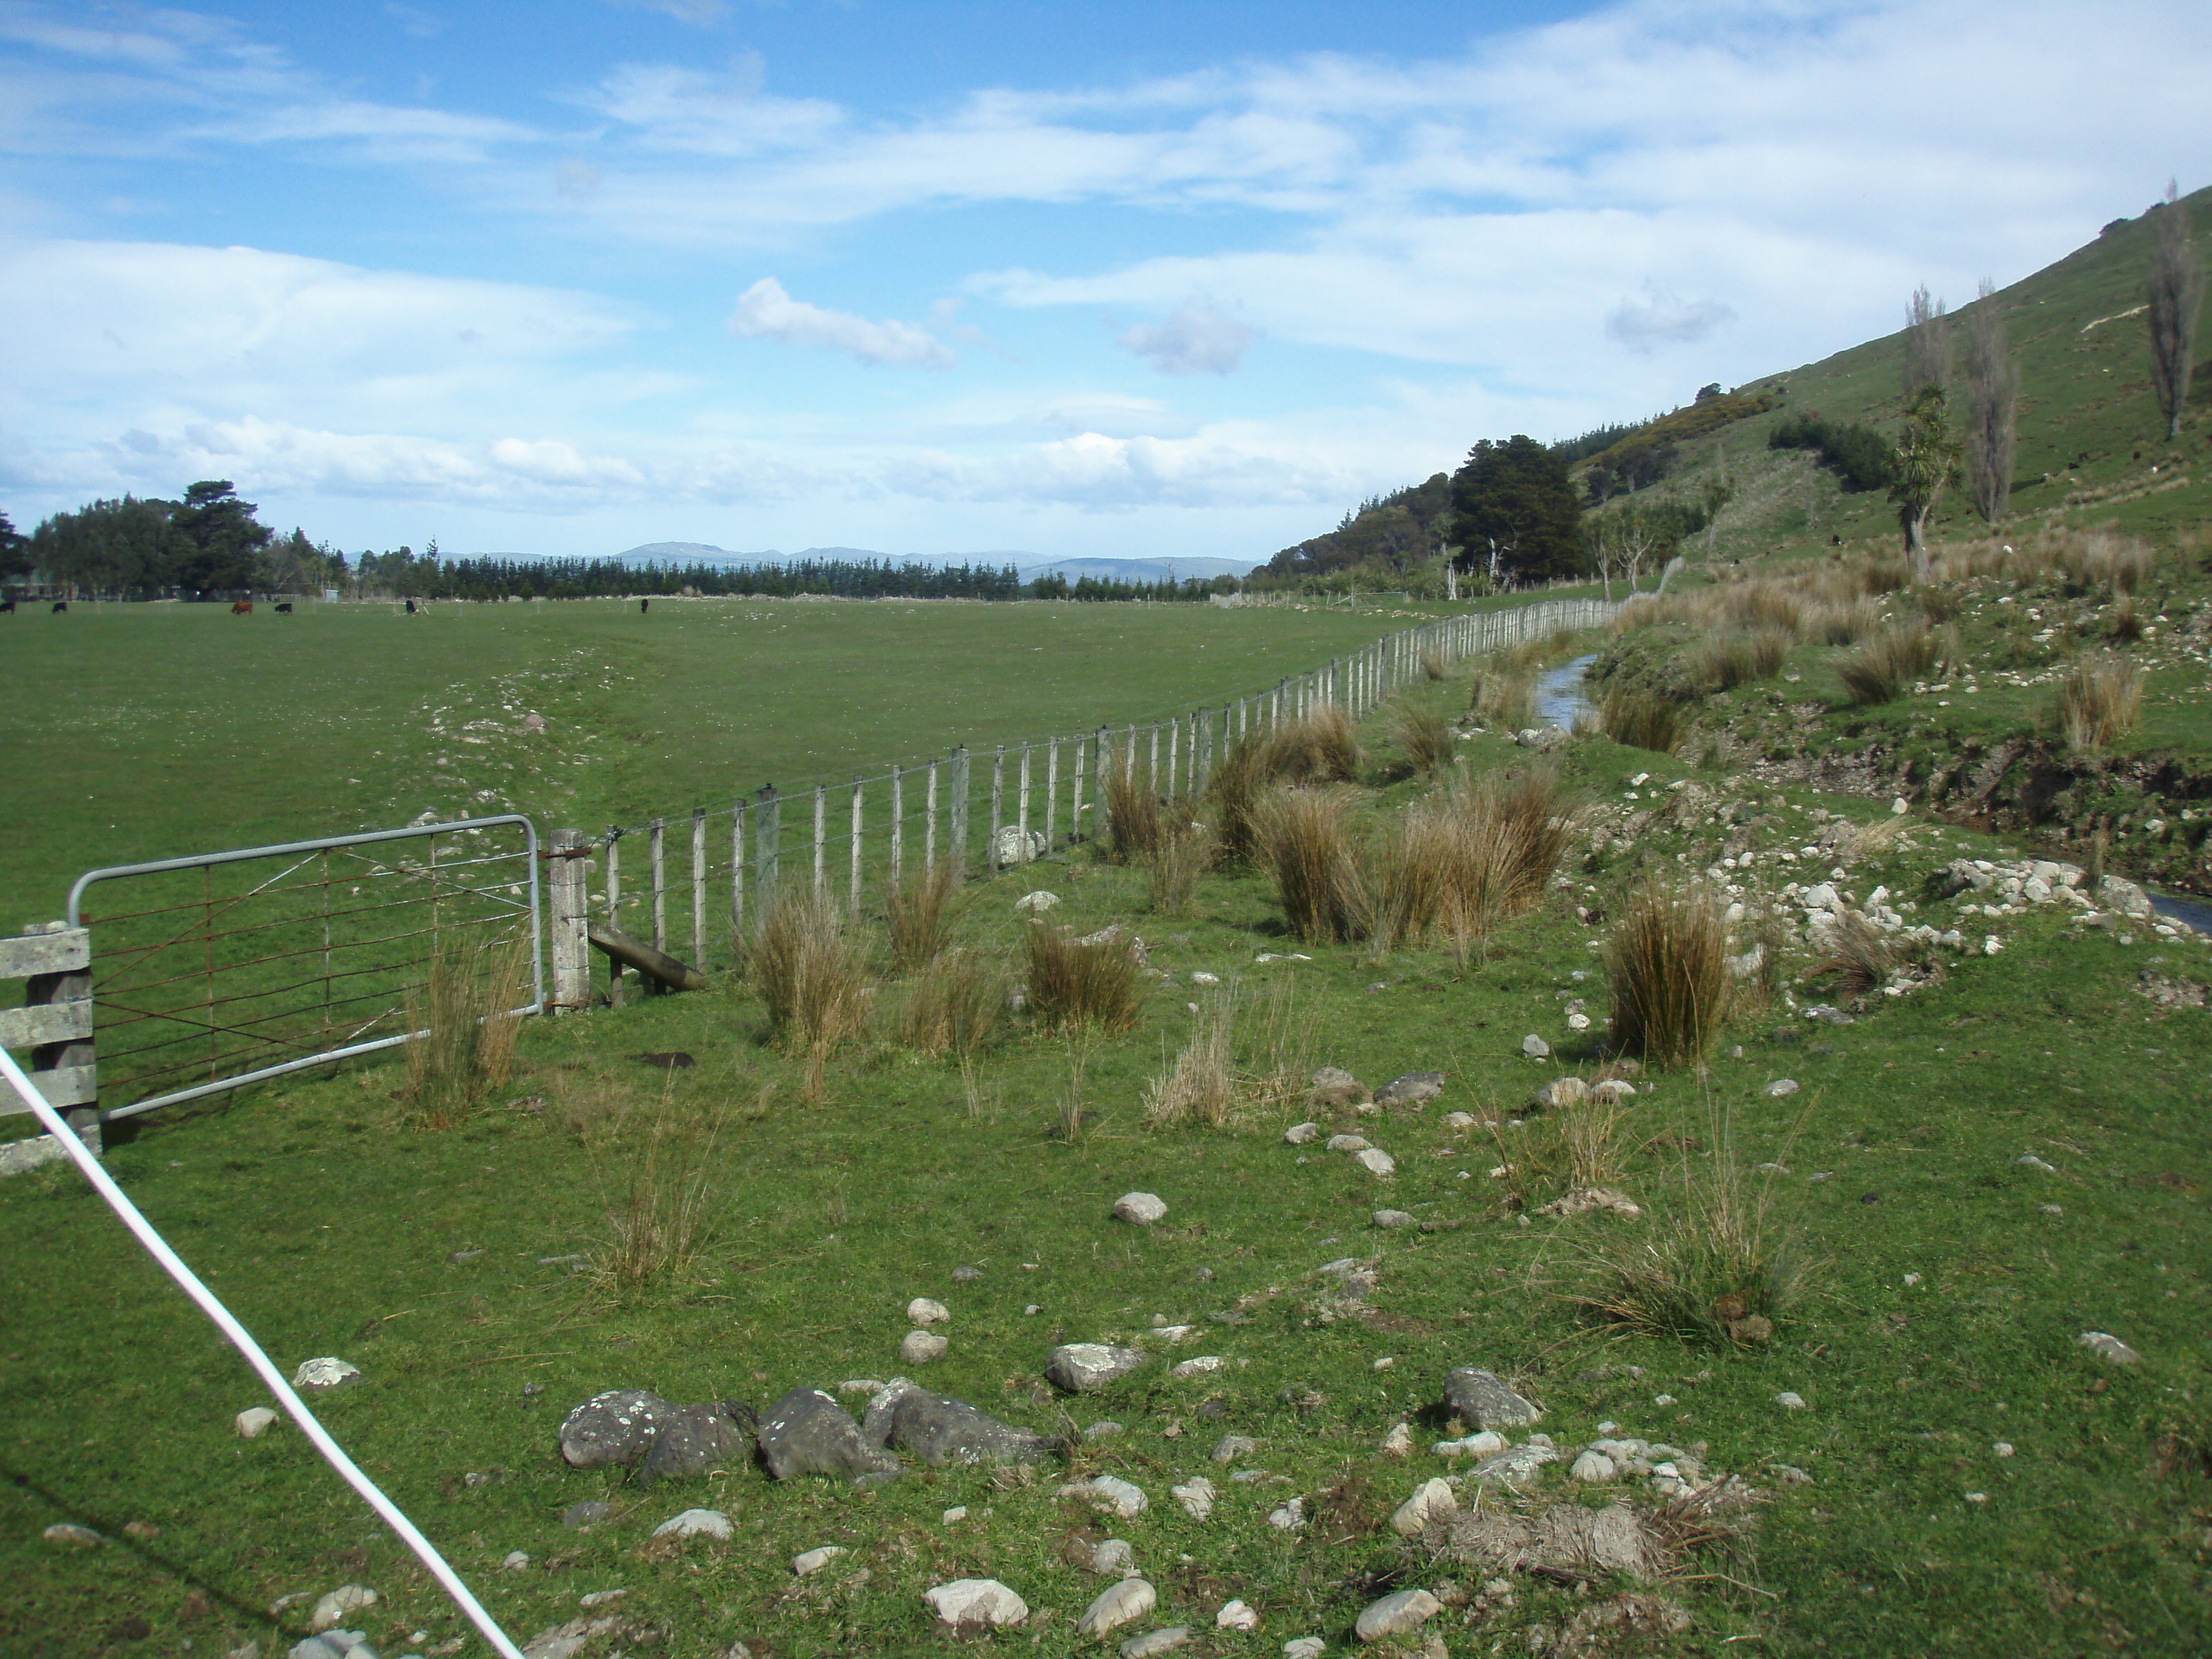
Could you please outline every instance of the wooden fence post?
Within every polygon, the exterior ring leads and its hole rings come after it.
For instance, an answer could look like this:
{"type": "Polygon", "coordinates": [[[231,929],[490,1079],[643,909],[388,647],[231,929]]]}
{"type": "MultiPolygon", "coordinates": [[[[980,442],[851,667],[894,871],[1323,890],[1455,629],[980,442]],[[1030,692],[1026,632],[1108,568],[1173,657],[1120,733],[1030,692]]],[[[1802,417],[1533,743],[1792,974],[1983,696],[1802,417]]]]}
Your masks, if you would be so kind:
{"type": "Polygon", "coordinates": [[[925,865],[929,869],[934,870],[938,858],[937,848],[939,817],[939,763],[933,760],[928,763],[926,789],[925,865]]]}
{"type": "Polygon", "coordinates": [[[1174,799],[1177,794],[1178,767],[1181,731],[1182,722],[1179,717],[1169,720],[1169,750],[1167,785],[1163,799],[1174,799]]]}
{"type": "Polygon", "coordinates": [[[1021,747],[1018,767],[1018,800],[1017,824],[1019,846],[1018,862],[1024,865],[1030,861],[1029,830],[1031,782],[1031,744],[1025,743],[1021,747]]]}
{"type": "Polygon", "coordinates": [[[848,913],[848,921],[860,915],[862,878],[863,781],[856,775],[852,783],[850,813],[849,887],[848,913]]]}
{"type": "Polygon", "coordinates": [[[735,802],[732,836],[732,896],[731,915],[732,961],[733,967],[742,962],[744,945],[744,890],[747,878],[746,836],[747,802],[741,794],[735,802]]]}
{"type": "MultiPolygon", "coordinates": [[[[605,898],[607,925],[611,930],[622,931],[622,920],[619,914],[620,896],[620,866],[619,840],[623,832],[619,825],[610,825],[605,842],[606,871],[605,898]]],[[[610,1006],[618,1006],[622,989],[623,966],[617,959],[609,957],[609,998],[610,1006]]]]}
{"type": "Polygon", "coordinates": [[[772,784],[767,784],[758,792],[755,828],[755,930],[765,926],[778,900],[780,883],[781,816],[781,799],[772,784]]]}
{"type": "Polygon", "coordinates": [[[891,798],[891,815],[889,860],[889,884],[895,888],[902,878],[903,839],[903,771],[895,764],[890,770],[891,798]]]}
{"type": "Polygon", "coordinates": [[[824,896],[826,881],[826,786],[817,783],[814,789],[812,890],[817,900],[824,896]]]}
{"type": "Polygon", "coordinates": [[[708,868],[706,808],[695,805],[693,816],[692,842],[692,931],[690,948],[695,965],[704,970],[706,964],[708,868]]]}
{"type": "Polygon", "coordinates": [[[649,821],[649,864],[651,881],[651,934],[653,949],[665,952],[666,945],[665,914],[665,826],[662,817],[655,817],[649,821]]]}
{"type": "MultiPolygon", "coordinates": [[[[0,939],[0,978],[26,980],[25,1006],[0,1011],[0,1046],[32,1048],[31,1079],[88,1150],[99,1156],[103,1146],[98,1107],[89,931],[56,923],[15,939],[0,939]]],[[[0,1103],[0,1116],[30,1114],[11,1092],[0,1103]]]]}
{"type": "Polygon", "coordinates": [[[550,912],[550,944],[553,978],[552,1006],[556,1012],[587,1008],[590,996],[589,974],[587,862],[585,853],[590,842],[580,830],[562,829],[552,831],[547,855],[546,900],[550,912]]]}
{"type": "Polygon", "coordinates": [[[1000,830],[1004,822],[1003,805],[1006,761],[1006,748],[1001,744],[995,751],[990,796],[990,834],[987,847],[986,868],[994,873],[1000,868],[1000,830]]]}
{"type": "Polygon", "coordinates": [[[1048,748],[1044,835],[1048,843],[1048,852],[1055,844],[1060,756],[1060,740],[1055,738],[1049,741],[1048,748]]]}
{"type": "Polygon", "coordinates": [[[957,747],[951,758],[951,800],[950,804],[950,844],[948,854],[955,865],[957,880],[965,881],[968,870],[970,776],[970,757],[965,745],[957,747]]]}

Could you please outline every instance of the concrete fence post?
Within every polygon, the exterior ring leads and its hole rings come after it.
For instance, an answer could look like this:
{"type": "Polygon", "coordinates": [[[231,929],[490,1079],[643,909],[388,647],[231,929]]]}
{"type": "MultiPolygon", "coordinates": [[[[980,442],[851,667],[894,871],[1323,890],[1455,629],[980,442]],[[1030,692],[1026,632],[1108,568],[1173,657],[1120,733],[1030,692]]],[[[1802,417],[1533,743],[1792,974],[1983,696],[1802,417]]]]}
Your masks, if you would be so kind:
{"type": "Polygon", "coordinates": [[[812,890],[817,900],[824,896],[826,884],[826,786],[818,783],[814,788],[813,808],[813,833],[812,890]]]}
{"type": "Polygon", "coordinates": [[[696,966],[704,970],[707,960],[708,853],[706,808],[696,805],[693,814],[691,852],[692,859],[692,927],[690,948],[696,966]]]}
{"type": "Polygon", "coordinates": [[[763,786],[757,797],[755,831],[755,930],[765,925],[778,899],[780,884],[781,819],[781,799],[772,784],[763,786]]]}
{"type": "Polygon", "coordinates": [[[665,826],[662,817],[655,817],[649,821],[649,866],[651,886],[651,940],[655,950],[665,951],[666,947],[665,908],[665,826]]]}
{"type": "MultiPolygon", "coordinates": [[[[98,1107],[89,929],[57,922],[0,942],[0,978],[25,981],[24,1006],[0,1011],[0,1046],[32,1049],[31,1079],[89,1152],[98,1156],[104,1146],[98,1107]]],[[[0,1116],[29,1112],[10,1092],[0,1104],[0,1116]]]]}

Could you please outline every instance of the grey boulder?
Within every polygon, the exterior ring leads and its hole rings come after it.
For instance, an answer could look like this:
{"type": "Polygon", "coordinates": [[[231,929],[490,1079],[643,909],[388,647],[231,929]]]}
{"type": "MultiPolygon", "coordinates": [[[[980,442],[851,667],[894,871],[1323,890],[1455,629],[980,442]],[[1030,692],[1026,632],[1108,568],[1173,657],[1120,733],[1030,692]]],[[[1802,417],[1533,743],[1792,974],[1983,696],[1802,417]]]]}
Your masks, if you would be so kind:
{"type": "Polygon", "coordinates": [[[862,1431],[864,1438],[878,1446],[896,1447],[935,1467],[949,1464],[1026,1464],[1040,1462],[1060,1449],[1060,1443],[1009,1425],[969,1403],[909,1384],[894,1393],[890,1389],[870,1405],[862,1431]]]}
{"type": "Polygon", "coordinates": [[[1376,1091],[1374,1097],[1376,1103],[1385,1105],[1400,1103],[1419,1104],[1438,1097],[1443,1092],[1445,1081],[1444,1073],[1431,1070],[1403,1073],[1376,1091]]]}
{"type": "Polygon", "coordinates": [[[659,1431],[640,1473],[641,1485],[661,1479],[694,1477],[750,1461],[758,1420],[751,1407],[738,1401],[725,1401],[679,1407],[659,1431]]]}
{"type": "Polygon", "coordinates": [[[1445,1381],[1445,1399],[1454,1414],[1483,1430],[1523,1426],[1537,1422],[1542,1415],[1540,1408],[1520,1395],[1490,1370],[1462,1367],[1449,1373],[1445,1381]]]}
{"type": "Polygon", "coordinates": [[[857,1477],[894,1471],[899,1467],[896,1458],[868,1443],[857,1423],[831,1396],[814,1388],[793,1389],[769,1408],[757,1436],[761,1455],[771,1475],[781,1480],[807,1474],[857,1477]]]}
{"type": "Polygon", "coordinates": [[[647,1390],[626,1389],[602,1393],[573,1409],[562,1423],[558,1437],[563,1458],[573,1467],[635,1466],[647,1457],[659,1431],[678,1412],[673,1404],[647,1390]]]}
{"type": "Polygon", "coordinates": [[[1065,1345],[1054,1350],[1046,1364],[1046,1376],[1056,1386],[1070,1393],[1092,1392],[1103,1389],[1138,1368],[1143,1362],[1143,1355],[1133,1350],[1091,1343],[1065,1345]]]}

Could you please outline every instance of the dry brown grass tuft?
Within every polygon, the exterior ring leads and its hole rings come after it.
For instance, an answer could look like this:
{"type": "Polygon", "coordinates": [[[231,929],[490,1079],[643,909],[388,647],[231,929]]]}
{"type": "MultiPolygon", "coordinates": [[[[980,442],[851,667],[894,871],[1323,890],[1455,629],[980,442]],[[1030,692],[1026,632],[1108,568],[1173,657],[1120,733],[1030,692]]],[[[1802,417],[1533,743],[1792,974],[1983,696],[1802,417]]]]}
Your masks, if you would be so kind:
{"type": "Polygon", "coordinates": [[[1631,892],[1607,946],[1607,962],[1612,1004],[1611,1031],[1619,1046],[1655,1066],[1702,1061],[1728,1010],[1727,934],[1720,905],[1713,894],[1699,883],[1678,888],[1647,884],[1631,892]]]}
{"type": "Polygon", "coordinates": [[[1697,670],[1699,680],[1712,690],[1723,691],[1770,678],[1779,672],[1795,639],[1787,629],[1765,626],[1735,630],[1708,640],[1697,654],[1697,670]]]}
{"type": "Polygon", "coordinates": [[[1115,929],[1090,943],[1079,940],[1069,930],[1036,920],[1024,927],[1025,986],[1029,1005],[1048,1029],[1077,1033],[1092,1028],[1109,1036],[1132,1030],[1141,1010],[1146,988],[1135,938],[1115,929]]]}
{"type": "Polygon", "coordinates": [[[1311,1076],[1312,1021],[1297,1006],[1295,982],[1282,981],[1254,994],[1234,984],[1206,994],[1187,1042],[1146,1086],[1144,1118],[1148,1126],[1164,1128],[1194,1120],[1219,1127],[1304,1102],[1311,1076]]]}
{"type": "Polygon", "coordinates": [[[835,1050],[866,1032],[870,986],[864,941],[843,926],[835,905],[821,894],[795,893],[784,895],[772,908],[749,959],[750,971],[767,1007],[772,1034],[807,1060],[806,1091],[810,1098],[820,1098],[827,1060],[835,1050]]]}
{"type": "Polygon", "coordinates": [[[1819,643],[1836,647],[1849,646],[1874,634],[1881,624],[1881,609],[1873,599],[1863,597],[1823,605],[1808,617],[1807,635],[1819,643]]]}
{"type": "Polygon", "coordinates": [[[1390,706],[1389,717],[1391,732],[1417,773],[1430,774],[1450,765],[1456,753],[1456,738],[1450,718],[1443,711],[1401,700],[1390,706]]]}
{"type": "Polygon", "coordinates": [[[942,859],[912,876],[902,875],[885,885],[884,908],[893,965],[896,971],[907,972],[926,965],[945,948],[961,908],[955,902],[961,887],[961,871],[956,860],[942,859]]]}
{"type": "Polygon", "coordinates": [[[1170,1127],[1194,1120],[1216,1128],[1228,1123],[1237,1103],[1233,1049],[1234,996],[1218,990],[1202,999],[1189,1036],[1164,1072],[1147,1083],[1143,1096],[1143,1121],[1152,1127],[1170,1127]]]}
{"type": "Polygon", "coordinates": [[[2145,690],[2142,671],[2133,660],[2118,655],[2106,654],[2081,658],[2074,674],[2057,687],[2053,716],[2069,746],[2080,753],[2095,753],[2106,749],[2136,729],[2140,720],[2145,690]]]}
{"type": "Polygon", "coordinates": [[[1893,940],[1875,927],[1860,911],[1844,910],[1830,936],[1829,956],[1812,970],[1809,978],[1835,974],[1839,991],[1846,996],[1860,998],[1881,988],[1905,958],[1893,940]]]}
{"type": "Polygon", "coordinates": [[[965,1061],[989,1042],[998,1028],[1007,1001],[1008,981],[1001,963],[979,949],[945,950],[934,957],[915,981],[902,1012],[900,1036],[904,1046],[933,1056],[951,1052],[965,1061]]]}
{"type": "Polygon", "coordinates": [[[1265,734],[1249,732],[1230,746],[1208,781],[1206,794],[1216,808],[1218,856],[1224,863],[1243,864],[1253,857],[1256,831],[1256,817],[1272,781],[1270,765],[1272,744],[1265,734]]]}
{"type": "Polygon", "coordinates": [[[1297,720],[1288,722],[1274,734],[1267,759],[1270,777],[1298,784],[1350,782],[1356,779],[1362,760],[1352,722],[1342,706],[1323,702],[1297,720]]]}
{"type": "Polygon", "coordinates": [[[1598,722],[1606,735],[1614,742],[1663,754],[1674,754],[1688,734],[1688,719],[1680,703],[1658,693],[1618,685],[1607,691],[1598,710],[1598,722]]]}
{"type": "Polygon", "coordinates": [[[1368,885],[1352,835],[1351,820],[1357,797],[1344,788],[1285,788],[1278,790],[1263,803],[1258,823],[1257,849],[1260,860],[1273,877],[1279,901],[1293,934],[1307,942],[1345,942],[1364,935],[1372,917],[1368,885]]]}
{"type": "Polygon", "coordinates": [[[1536,718],[1533,675],[1528,672],[1492,667],[1478,670],[1473,678],[1469,710],[1486,722],[1514,732],[1528,729],[1536,718]]]}
{"type": "Polygon", "coordinates": [[[1937,658],[1941,643],[1926,626],[1893,623],[1836,659],[1835,669],[1853,703],[1864,706],[1888,702],[1930,671],[1937,658]]]}
{"type": "Polygon", "coordinates": [[[1203,823],[1183,820],[1167,827],[1146,860],[1152,910],[1158,915],[1184,916],[1190,913],[1198,880],[1210,865],[1214,854],[1214,836],[1210,828],[1203,823]]]}
{"type": "Polygon", "coordinates": [[[522,1016],[514,1012],[530,996],[530,945],[526,935],[502,940],[467,939],[434,953],[425,981],[409,998],[409,1028],[424,1034],[405,1047],[407,1079],[401,1094],[406,1116],[416,1127],[449,1129],[480,1108],[492,1092],[506,1085],[511,1076],[522,1016]]]}
{"type": "Polygon", "coordinates": [[[635,1109],[625,1109],[607,1123],[592,1152],[608,1227],[605,1242],[589,1254],[589,1269],[601,1291],[616,1299],[690,1276],[707,1237],[714,1192],[710,1179],[720,1121],[689,1111],[673,1099],[673,1072],[667,1086],[641,1127],[635,1109]]]}
{"type": "Polygon", "coordinates": [[[2112,637],[2117,644],[2131,644],[2142,641],[2144,632],[2144,625],[2132,595],[2122,597],[2114,608],[2112,622],[2112,637]]]}
{"type": "Polygon", "coordinates": [[[1160,800],[1138,767],[1133,763],[1134,749],[1133,742],[1120,756],[1109,759],[1106,773],[1103,806],[1108,817],[1107,859],[1116,865],[1140,861],[1158,846],[1163,827],[1160,800]]]}
{"type": "Polygon", "coordinates": [[[1459,776],[1450,787],[1409,806],[1380,860],[1373,924],[1374,945],[1378,955],[1402,943],[1442,933],[1462,962],[1503,922],[1537,904],[1572,835],[1572,811],[1563,800],[1556,772],[1540,767],[1508,778],[1459,776]]]}
{"type": "Polygon", "coordinates": [[[1431,682],[1444,680],[1449,672],[1447,659],[1440,649],[1431,647],[1424,652],[1421,658],[1421,666],[1425,678],[1431,682]]]}

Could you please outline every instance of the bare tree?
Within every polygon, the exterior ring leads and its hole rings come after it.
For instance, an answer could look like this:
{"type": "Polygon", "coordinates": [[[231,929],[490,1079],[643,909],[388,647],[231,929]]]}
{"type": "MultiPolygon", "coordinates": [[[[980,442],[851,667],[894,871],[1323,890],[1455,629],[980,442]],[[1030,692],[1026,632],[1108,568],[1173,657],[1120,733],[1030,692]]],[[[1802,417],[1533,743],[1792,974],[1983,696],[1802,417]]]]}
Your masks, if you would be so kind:
{"type": "Polygon", "coordinates": [[[2014,471],[2018,368],[2011,356],[2003,316],[1996,300],[1994,284],[1985,278],[1980,285],[1978,303],[1968,325],[1965,366],[1966,420],[1964,445],[1966,487],[1978,513],[1994,526],[2006,512],[2014,471]]]}
{"type": "Polygon", "coordinates": [[[2189,213],[2171,179],[2164,204],[2158,209],[2154,247],[2145,286],[2154,387],[2161,412],[2167,418],[2169,439],[2178,439],[2191,371],[2196,329],[2205,292],[2205,273],[2192,241],[2189,213]]]}
{"type": "Polygon", "coordinates": [[[1948,322],[1943,301],[1932,299],[1924,283],[1914,292],[1908,307],[1905,334],[1904,398],[1909,403],[1923,386],[1946,387],[1949,378],[1949,348],[1948,322]]]}

